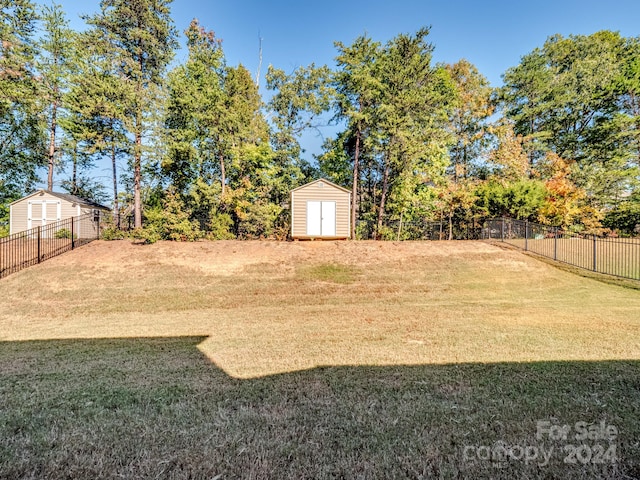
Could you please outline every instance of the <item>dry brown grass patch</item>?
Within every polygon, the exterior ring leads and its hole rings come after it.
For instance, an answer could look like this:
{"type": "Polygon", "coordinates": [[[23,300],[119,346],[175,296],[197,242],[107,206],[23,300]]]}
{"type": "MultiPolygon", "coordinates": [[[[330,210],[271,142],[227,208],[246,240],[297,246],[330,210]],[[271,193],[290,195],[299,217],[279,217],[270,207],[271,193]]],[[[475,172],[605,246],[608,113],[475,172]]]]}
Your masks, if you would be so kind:
{"type": "Polygon", "coordinates": [[[513,251],[478,242],[205,242],[141,246],[122,241],[97,242],[0,281],[3,309],[0,313],[0,470],[0,477],[167,478],[368,478],[634,478],[640,471],[639,423],[640,299],[636,291],[579,277],[513,251]],[[559,456],[548,469],[514,462],[497,467],[490,462],[463,462],[462,446],[536,442],[536,421],[551,418],[566,422],[606,420],[621,429],[619,463],[568,467],[559,456]]]}

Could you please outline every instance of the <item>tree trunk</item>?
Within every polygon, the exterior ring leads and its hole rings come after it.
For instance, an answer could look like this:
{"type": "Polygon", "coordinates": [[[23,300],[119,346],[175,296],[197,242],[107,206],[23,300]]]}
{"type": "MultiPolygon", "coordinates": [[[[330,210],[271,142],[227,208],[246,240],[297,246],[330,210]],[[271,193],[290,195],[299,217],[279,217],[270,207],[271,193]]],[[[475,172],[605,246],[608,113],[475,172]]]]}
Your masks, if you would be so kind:
{"type": "Polygon", "coordinates": [[[351,230],[350,235],[352,240],[356,240],[356,225],[358,204],[357,199],[359,172],[360,137],[360,126],[359,124],[356,133],[356,139],[354,156],[353,175],[353,179],[351,205],[351,230]]]}
{"type": "Polygon", "coordinates": [[[223,197],[225,193],[226,183],[226,172],[225,165],[224,156],[221,152],[219,155],[220,168],[221,174],[221,194],[223,197]]]}
{"type": "Polygon", "coordinates": [[[453,226],[452,217],[453,215],[451,211],[450,211],[448,216],[449,218],[449,223],[448,228],[449,226],[448,240],[453,240],[453,226]]]}
{"type": "MultiPolygon", "coordinates": [[[[117,176],[116,149],[115,140],[116,138],[112,138],[111,145],[111,161],[112,165],[113,185],[113,210],[114,222],[119,229],[120,227],[120,220],[118,199],[117,176]]],[[[113,132],[113,123],[111,128],[113,132]]]]}
{"type": "Polygon", "coordinates": [[[76,143],[73,150],[72,165],[71,194],[76,194],[77,192],[77,156],[78,150],[77,143],[76,143]]]}
{"type": "Polygon", "coordinates": [[[57,108],[58,104],[57,99],[52,102],[52,113],[50,131],[50,138],[48,156],[48,170],[47,189],[52,192],[53,189],[53,179],[55,163],[55,143],[56,139],[57,117],[57,108]]]}
{"type": "Polygon", "coordinates": [[[134,197],[134,228],[142,228],[142,215],[141,192],[141,160],[142,138],[140,130],[140,126],[139,123],[136,127],[134,151],[134,197]]]}
{"type": "MultiPolygon", "coordinates": [[[[142,146],[143,122],[143,103],[145,100],[143,80],[138,77],[136,87],[137,99],[134,104],[135,112],[135,121],[134,128],[135,132],[134,157],[134,176],[133,180],[134,196],[134,228],[142,228],[142,213],[141,190],[141,168],[142,146]]],[[[143,56],[139,54],[137,62],[140,76],[145,70],[144,65],[143,56]]],[[[144,51],[140,40],[137,45],[141,52],[144,51]]],[[[141,26],[138,21],[139,28],[141,26]]]]}
{"type": "Polygon", "coordinates": [[[376,232],[376,239],[380,239],[380,233],[382,226],[384,215],[386,199],[388,192],[388,188],[390,169],[388,158],[385,163],[385,167],[383,175],[383,183],[380,201],[378,211],[377,225],[376,232]]]}

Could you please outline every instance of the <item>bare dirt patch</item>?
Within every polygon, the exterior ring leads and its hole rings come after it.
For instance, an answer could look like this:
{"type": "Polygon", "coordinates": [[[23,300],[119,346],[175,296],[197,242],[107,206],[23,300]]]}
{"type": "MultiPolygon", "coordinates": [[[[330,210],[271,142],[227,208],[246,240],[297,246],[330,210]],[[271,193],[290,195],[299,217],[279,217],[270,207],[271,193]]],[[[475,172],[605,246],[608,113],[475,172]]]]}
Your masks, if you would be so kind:
{"type": "MultiPolygon", "coordinates": [[[[184,267],[212,275],[230,275],[242,271],[245,267],[262,263],[292,267],[297,263],[311,262],[316,263],[327,263],[336,262],[361,265],[392,262],[404,263],[419,258],[461,256],[494,255],[501,251],[490,244],[479,242],[376,242],[372,241],[352,242],[339,241],[319,242],[220,241],[216,242],[203,241],[194,243],[160,242],[150,245],[137,244],[126,241],[97,241],[68,255],[51,260],[60,266],[93,266],[115,272],[139,266],[153,264],[184,267]]],[[[514,261],[520,266],[526,266],[526,262],[519,259],[514,261]]]]}

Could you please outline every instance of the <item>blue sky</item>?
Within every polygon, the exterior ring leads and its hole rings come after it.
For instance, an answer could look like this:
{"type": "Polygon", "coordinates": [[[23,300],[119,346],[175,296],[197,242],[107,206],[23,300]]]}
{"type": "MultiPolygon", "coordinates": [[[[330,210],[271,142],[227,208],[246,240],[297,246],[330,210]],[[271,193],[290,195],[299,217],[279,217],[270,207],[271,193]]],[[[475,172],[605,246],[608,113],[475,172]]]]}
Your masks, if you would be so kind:
{"type": "MultiPolygon", "coordinates": [[[[526,2],[515,0],[395,0],[326,0],[322,1],[290,0],[173,0],[172,15],[183,42],[182,33],[193,18],[198,18],[201,24],[221,37],[228,64],[242,63],[255,75],[258,66],[259,38],[262,38],[263,56],[262,79],[269,63],[288,72],[311,63],[332,65],[336,52],[332,42],[339,41],[348,44],[364,32],[374,39],[384,43],[399,33],[412,33],[423,26],[431,26],[430,40],[435,46],[434,59],[438,62],[452,63],[462,58],[469,60],[496,86],[501,85],[501,76],[507,68],[518,64],[521,56],[542,45],[549,35],[589,34],[605,29],[621,32],[622,36],[639,36],[640,0],[541,0],[526,2]]],[[[85,28],[79,14],[93,14],[99,10],[99,0],[58,0],[76,29],[85,28]]],[[[307,157],[319,152],[320,139],[304,138],[303,144],[307,149],[307,157]]],[[[183,50],[176,57],[177,62],[187,57],[183,50]]],[[[48,0],[37,1],[46,4],[48,0]]]]}
{"type": "MultiPolygon", "coordinates": [[[[312,62],[332,64],[335,53],[333,42],[337,40],[348,43],[366,31],[373,39],[385,42],[397,34],[414,32],[422,26],[431,26],[431,40],[435,47],[435,60],[450,63],[466,57],[496,86],[500,85],[502,72],[519,62],[520,57],[540,45],[552,34],[588,34],[604,29],[619,31],[625,36],[639,36],[640,4],[639,0],[539,0],[532,2],[497,0],[395,0],[354,0],[297,1],[289,0],[263,1],[243,0],[173,0],[172,10],[177,29],[182,33],[192,18],[198,18],[201,24],[224,40],[223,47],[230,64],[242,63],[255,73],[258,63],[258,37],[263,38],[263,72],[270,63],[287,71],[312,62]]],[[[78,14],[91,14],[99,10],[99,0],[59,0],[76,29],[83,26],[78,14]]]]}

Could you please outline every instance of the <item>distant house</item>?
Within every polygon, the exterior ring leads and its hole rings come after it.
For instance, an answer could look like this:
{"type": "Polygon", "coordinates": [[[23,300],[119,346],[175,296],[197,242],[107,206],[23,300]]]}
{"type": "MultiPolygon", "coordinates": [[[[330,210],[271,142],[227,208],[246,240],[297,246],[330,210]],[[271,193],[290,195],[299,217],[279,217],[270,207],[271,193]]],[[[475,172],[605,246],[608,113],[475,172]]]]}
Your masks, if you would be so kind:
{"type": "Polygon", "coordinates": [[[325,179],[320,179],[299,187],[291,191],[291,238],[296,239],[346,239],[350,237],[351,224],[350,224],[351,192],[325,179]]]}
{"type": "MultiPolygon", "coordinates": [[[[39,226],[43,227],[54,222],[89,214],[95,215],[99,212],[110,212],[109,208],[92,201],[69,194],[59,193],[46,190],[40,190],[10,203],[10,234],[22,232],[39,226]]],[[[87,235],[96,235],[92,232],[86,232],[87,235]]],[[[81,237],[83,232],[78,232],[81,237]]]]}

